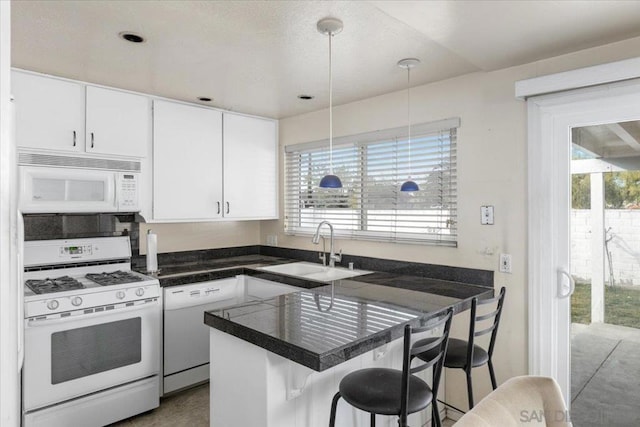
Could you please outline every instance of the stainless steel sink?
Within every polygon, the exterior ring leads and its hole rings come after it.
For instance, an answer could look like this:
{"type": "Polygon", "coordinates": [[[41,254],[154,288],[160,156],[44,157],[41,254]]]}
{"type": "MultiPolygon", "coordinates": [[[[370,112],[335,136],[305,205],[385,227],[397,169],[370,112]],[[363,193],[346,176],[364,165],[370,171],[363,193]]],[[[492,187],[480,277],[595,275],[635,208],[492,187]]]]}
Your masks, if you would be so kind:
{"type": "Polygon", "coordinates": [[[337,267],[329,267],[307,262],[297,262],[293,263],[283,264],[257,268],[261,270],[307,279],[317,281],[326,282],[359,276],[371,273],[371,271],[359,270],[353,270],[337,267]]]}

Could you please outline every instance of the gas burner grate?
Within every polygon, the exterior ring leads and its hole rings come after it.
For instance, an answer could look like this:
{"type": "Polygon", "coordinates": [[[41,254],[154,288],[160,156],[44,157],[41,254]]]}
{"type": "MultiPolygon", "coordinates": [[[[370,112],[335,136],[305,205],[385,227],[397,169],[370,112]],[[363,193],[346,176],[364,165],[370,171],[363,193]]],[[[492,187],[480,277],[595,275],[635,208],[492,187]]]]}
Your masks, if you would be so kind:
{"type": "Polygon", "coordinates": [[[135,275],[130,272],[118,270],[114,272],[92,273],[86,274],[86,278],[95,282],[103,286],[131,283],[132,282],[142,281],[143,279],[135,275]]]}
{"type": "Polygon", "coordinates": [[[32,279],[25,282],[26,286],[30,288],[35,294],[41,294],[66,291],[85,288],[85,286],[77,280],[68,276],[64,276],[52,279],[48,278],[44,279],[32,279]]]}

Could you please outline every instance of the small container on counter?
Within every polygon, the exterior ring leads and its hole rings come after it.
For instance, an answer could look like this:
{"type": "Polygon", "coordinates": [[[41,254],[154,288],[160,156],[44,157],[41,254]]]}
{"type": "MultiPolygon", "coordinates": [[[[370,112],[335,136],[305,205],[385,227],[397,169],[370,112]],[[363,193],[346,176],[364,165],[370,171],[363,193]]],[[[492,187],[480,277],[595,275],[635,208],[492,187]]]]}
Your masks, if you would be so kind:
{"type": "Polygon", "coordinates": [[[148,273],[153,274],[158,272],[157,249],[157,235],[150,229],[147,234],[147,242],[146,265],[146,269],[148,273]]]}

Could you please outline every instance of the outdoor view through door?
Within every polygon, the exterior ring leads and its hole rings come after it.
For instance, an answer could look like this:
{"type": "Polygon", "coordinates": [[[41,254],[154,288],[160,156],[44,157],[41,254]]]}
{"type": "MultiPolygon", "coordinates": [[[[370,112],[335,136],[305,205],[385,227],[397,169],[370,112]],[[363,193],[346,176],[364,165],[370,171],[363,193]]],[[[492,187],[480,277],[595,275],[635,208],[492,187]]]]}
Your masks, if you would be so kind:
{"type": "Polygon", "coordinates": [[[576,283],[571,302],[571,413],[575,427],[626,425],[629,413],[640,414],[640,388],[636,376],[640,369],[640,120],[572,128],[571,133],[572,153],[571,168],[571,273],[576,283]]]}

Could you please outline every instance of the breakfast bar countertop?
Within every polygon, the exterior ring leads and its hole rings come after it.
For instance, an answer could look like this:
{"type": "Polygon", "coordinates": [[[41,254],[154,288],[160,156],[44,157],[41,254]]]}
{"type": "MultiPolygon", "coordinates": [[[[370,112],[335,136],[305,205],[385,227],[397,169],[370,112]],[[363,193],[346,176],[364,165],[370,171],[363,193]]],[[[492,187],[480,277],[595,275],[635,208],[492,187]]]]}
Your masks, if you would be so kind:
{"type": "Polygon", "coordinates": [[[205,324],[317,371],[322,371],[402,337],[404,324],[423,324],[449,308],[458,313],[469,308],[472,297],[487,298],[493,296],[493,289],[488,287],[380,272],[372,273],[349,279],[338,280],[328,283],[319,282],[258,270],[256,266],[247,266],[218,271],[217,275],[225,276],[244,275],[246,280],[275,282],[300,288],[289,293],[266,299],[254,299],[228,307],[205,312],[204,317],[205,324]]]}

